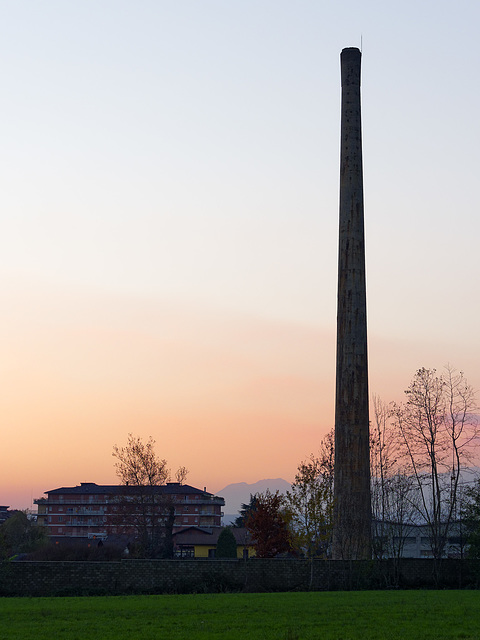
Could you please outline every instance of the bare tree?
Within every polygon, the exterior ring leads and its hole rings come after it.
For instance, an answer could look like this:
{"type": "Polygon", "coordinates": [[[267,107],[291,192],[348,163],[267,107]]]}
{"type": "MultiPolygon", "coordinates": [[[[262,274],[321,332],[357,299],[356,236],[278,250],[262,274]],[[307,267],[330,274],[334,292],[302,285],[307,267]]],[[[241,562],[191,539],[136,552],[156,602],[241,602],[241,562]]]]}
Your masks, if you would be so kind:
{"type": "Polygon", "coordinates": [[[184,466],[182,466],[178,468],[178,469],[175,473],[175,478],[178,483],[182,485],[184,484],[189,472],[187,468],[184,466]]]}
{"type": "MultiPolygon", "coordinates": [[[[134,531],[141,548],[142,554],[149,557],[170,556],[173,552],[171,536],[174,522],[174,503],[162,488],[171,479],[166,460],[158,457],[155,451],[155,442],[151,437],[145,442],[139,437],[129,434],[126,446],[122,447],[114,446],[112,455],[116,458],[115,469],[123,488],[122,494],[118,500],[118,521],[125,531],[134,531]]],[[[185,479],[187,471],[183,466],[177,473],[180,478],[185,479]]]]}
{"type": "Polygon", "coordinates": [[[167,466],[167,461],[158,457],[154,450],[155,440],[150,436],[147,442],[143,442],[141,438],[129,433],[126,447],[120,447],[114,445],[112,455],[118,460],[115,464],[116,473],[123,485],[140,486],[158,486],[163,485],[170,480],[170,471],[167,466]]]}
{"type": "Polygon", "coordinates": [[[399,468],[394,474],[388,477],[385,488],[387,498],[386,500],[388,507],[385,514],[384,528],[385,534],[385,556],[398,560],[403,557],[406,544],[408,539],[416,536],[419,506],[419,494],[414,477],[410,475],[403,469],[399,468]]]}
{"type": "Polygon", "coordinates": [[[402,557],[407,538],[412,535],[415,525],[415,518],[417,514],[417,489],[413,479],[403,464],[398,433],[392,420],[394,416],[391,404],[387,404],[374,394],[372,404],[374,411],[373,425],[370,431],[371,437],[370,451],[371,455],[372,514],[373,528],[373,552],[378,559],[388,557],[397,559],[402,557]]]}
{"type": "Polygon", "coordinates": [[[449,469],[451,485],[451,497],[449,507],[449,518],[457,514],[457,502],[459,497],[461,478],[461,472],[467,463],[472,460],[473,447],[476,443],[479,433],[478,417],[473,413],[478,409],[474,390],[467,382],[462,371],[458,373],[449,365],[445,369],[444,380],[446,404],[445,426],[452,458],[449,464],[449,469]]]}
{"type": "Polygon", "coordinates": [[[371,496],[373,533],[373,551],[376,557],[383,558],[387,552],[387,545],[390,523],[387,517],[391,498],[388,490],[388,486],[392,470],[397,461],[396,456],[396,440],[392,438],[391,415],[391,407],[382,401],[379,396],[373,395],[372,402],[374,413],[374,419],[370,431],[371,496]]]}
{"type": "Polygon", "coordinates": [[[458,373],[450,367],[446,367],[444,373],[439,375],[433,370],[423,368],[418,370],[406,392],[407,402],[394,407],[395,421],[410,474],[414,476],[419,494],[419,513],[429,529],[431,552],[437,560],[443,556],[450,526],[455,515],[461,473],[470,458],[471,448],[478,435],[478,423],[474,412],[477,408],[474,391],[468,384],[462,373],[458,373]]]}

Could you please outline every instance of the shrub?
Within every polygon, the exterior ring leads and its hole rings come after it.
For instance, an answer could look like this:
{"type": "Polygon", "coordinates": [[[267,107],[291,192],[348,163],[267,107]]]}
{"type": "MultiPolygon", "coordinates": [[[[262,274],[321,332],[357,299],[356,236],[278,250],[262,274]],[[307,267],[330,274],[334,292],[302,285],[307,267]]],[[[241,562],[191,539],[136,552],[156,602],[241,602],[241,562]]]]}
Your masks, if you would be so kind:
{"type": "Polygon", "coordinates": [[[220,533],[217,544],[216,551],[216,558],[237,558],[237,546],[235,538],[233,533],[229,527],[225,527],[220,533]]]}

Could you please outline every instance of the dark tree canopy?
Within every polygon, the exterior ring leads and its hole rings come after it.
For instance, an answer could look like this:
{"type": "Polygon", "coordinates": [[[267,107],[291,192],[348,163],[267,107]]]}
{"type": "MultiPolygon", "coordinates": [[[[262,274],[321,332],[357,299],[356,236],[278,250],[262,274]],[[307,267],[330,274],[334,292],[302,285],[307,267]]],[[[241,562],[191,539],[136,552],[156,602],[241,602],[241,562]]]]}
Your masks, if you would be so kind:
{"type": "Polygon", "coordinates": [[[462,521],[465,527],[465,531],[469,547],[468,552],[469,557],[479,559],[480,557],[480,480],[477,480],[473,486],[466,490],[464,502],[461,511],[462,521]]]}
{"type": "Polygon", "coordinates": [[[216,550],[216,558],[237,558],[237,544],[233,533],[230,527],[225,527],[220,533],[217,543],[216,550]]]}
{"type": "Polygon", "coordinates": [[[238,528],[242,528],[246,527],[246,520],[256,511],[257,505],[257,499],[256,495],[250,494],[250,499],[248,504],[242,503],[239,512],[239,516],[235,519],[234,523],[234,527],[238,528]]]}
{"type": "Polygon", "coordinates": [[[18,511],[6,520],[0,527],[0,557],[10,557],[16,554],[35,551],[47,543],[47,539],[45,529],[39,526],[24,511],[18,511]]]}

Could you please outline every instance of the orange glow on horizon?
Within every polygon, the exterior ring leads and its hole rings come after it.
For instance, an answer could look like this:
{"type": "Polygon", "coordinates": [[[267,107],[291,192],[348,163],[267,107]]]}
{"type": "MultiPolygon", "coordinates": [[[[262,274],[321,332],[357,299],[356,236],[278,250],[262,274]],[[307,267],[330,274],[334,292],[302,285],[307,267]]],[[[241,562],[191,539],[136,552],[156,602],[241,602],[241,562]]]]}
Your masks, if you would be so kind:
{"type": "MultiPolygon", "coordinates": [[[[10,337],[3,351],[1,404],[5,455],[0,473],[0,503],[20,508],[31,507],[31,500],[47,490],[83,482],[116,483],[112,446],[125,443],[129,432],[156,439],[158,455],[167,459],[172,471],[182,464],[189,469],[188,483],[217,492],[231,482],[254,482],[266,478],[293,479],[298,463],[317,450],[321,439],[334,425],[335,331],[323,331],[307,326],[264,319],[254,319],[181,306],[114,300],[105,301],[94,297],[69,296],[66,301],[44,295],[35,315],[18,308],[17,323],[1,319],[3,334],[10,337]]],[[[434,360],[439,345],[389,341],[370,335],[370,390],[386,400],[400,400],[416,368],[434,360]]]]}

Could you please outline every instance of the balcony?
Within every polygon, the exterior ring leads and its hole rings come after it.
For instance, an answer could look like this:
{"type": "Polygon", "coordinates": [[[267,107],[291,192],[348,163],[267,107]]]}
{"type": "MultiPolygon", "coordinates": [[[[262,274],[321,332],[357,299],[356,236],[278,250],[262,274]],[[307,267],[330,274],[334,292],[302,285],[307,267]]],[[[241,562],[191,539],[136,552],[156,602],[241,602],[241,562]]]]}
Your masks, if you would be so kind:
{"type": "Polygon", "coordinates": [[[73,509],[68,508],[61,510],[53,510],[53,507],[50,507],[50,511],[41,514],[39,515],[62,516],[70,517],[73,516],[87,516],[92,517],[103,516],[107,513],[106,509],[101,509],[95,510],[86,508],[86,509],[77,508],[73,509]]]}
{"type": "Polygon", "coordinates": [[[39,499],[39,500],[44,500],[43,504],[50,506],[58,506],[81,505],[86,506],[99,504],[100,505],[106,505],[116,501],[98,497],[94,499],[90,495],[88,499],[81,500],[71,499],[67,499],[61,500],[55,499],[39,499]]]}
{"type": "Polygon", "coordinates": [[[63,536],[70,538],[77,538],[81,539],[90,538],[90,539],[95,537],[98,539],[104,539],[108,536],[104,532],[94,533],[88,532],[67,531],[53,534],[55,538],[63,536]]]}
{"type": "Polygon", "coordinates": [[[83,515],[92,516],[103,515],[106,513],[106,509],[98,509],[94,510],[87,507],[85,508],[75,508],[74,510],[65,512],[69,515],[83,515]]]}
{"type": "Polygon", "coordinates": [[[179,505],[188,504],[200,506],[205,503],[216,504],[224,506],[225,502],[223,498],[213,496],[215,497],[202,496],[197,499],[187,498],[174,501],[175,505],[179,505]]]}
{"type": "Polygon", "coordinates": [[[63,523],[55,523],[52,525],[50,522],[50,526],[66,526],[87,527],[100,527],[106,525],[103,518],[100,520],[94,520],[90,519],[86,521],[83,521],[75,519],[70,520],[63,523]]]}

